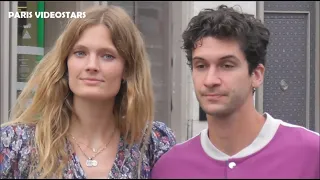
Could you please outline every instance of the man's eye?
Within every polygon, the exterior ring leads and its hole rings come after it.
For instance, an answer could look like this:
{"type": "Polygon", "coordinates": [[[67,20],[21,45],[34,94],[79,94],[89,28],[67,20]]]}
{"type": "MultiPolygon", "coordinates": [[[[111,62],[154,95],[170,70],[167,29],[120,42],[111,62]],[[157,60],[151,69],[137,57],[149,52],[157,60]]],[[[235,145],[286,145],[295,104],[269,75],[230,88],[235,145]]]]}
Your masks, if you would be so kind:
{"type": "Polygon", "coordinates": [[[226,69],[229,69],[235,67],[232,65],[228,64],[224,64],[222,67],[226,69]]]}
{"type": "Polygon", "coordinates": [[[205,68],[205,65],[201,64],[202,65],[198,65],[195,67],[201,69],[205,68]]]}

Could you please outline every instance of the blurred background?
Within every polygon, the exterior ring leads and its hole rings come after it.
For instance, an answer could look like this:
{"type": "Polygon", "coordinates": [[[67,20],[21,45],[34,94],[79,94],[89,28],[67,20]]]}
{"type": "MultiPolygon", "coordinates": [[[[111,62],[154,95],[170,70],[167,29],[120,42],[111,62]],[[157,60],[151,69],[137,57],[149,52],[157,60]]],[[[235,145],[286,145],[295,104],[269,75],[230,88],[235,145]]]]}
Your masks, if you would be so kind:
{"type": "Polygon", "coordinates": [[[319,13],[320,5],[319,1],[199,1],[177,1],[173,2],[167,1],[69,1],[0,1],[0,119],[2,123],[8,120],[8,114],[18,95],[24,87],[29,75],[35,66],[50,49],[63,29],[67,19],[15,18],[8,18],[8,12],[65,11],[71,12],[82,11],[92,5],[117,5],[123,7],[130,15],[142,33],[146,42],[149,55],[151,59],[153,84],[155,95],[155,103],[156,107],[155,120],[164,122],[175,131],[179,143],[198,134],[203,129],[207,127],[206,118],[197,101],[194,92],[189,68],[186,64],[185,53],[181,50],[182,42],[181,35],[189,20],[203,8],[215,8],[220,5],[234,6],[237,10],[248,13],[262,20],[271,32],[271,38],[267,56],[266,71],[264,85],[259,88],[255,94],[255,105],[258,111],[267,112],[279,119],[319,132],[320,102],[319,98],[320,92],[320,65],[319,61],[320,43],[320,35],[319,31],[320,17],[319,13]]]}

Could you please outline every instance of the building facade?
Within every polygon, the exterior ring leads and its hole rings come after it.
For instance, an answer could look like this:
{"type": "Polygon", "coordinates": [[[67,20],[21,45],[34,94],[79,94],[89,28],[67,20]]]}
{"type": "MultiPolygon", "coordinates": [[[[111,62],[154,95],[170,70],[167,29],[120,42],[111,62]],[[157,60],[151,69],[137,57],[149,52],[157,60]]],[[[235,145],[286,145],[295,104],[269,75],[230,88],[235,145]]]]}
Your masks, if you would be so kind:
{"type": "Polygon", "coordinates": [[[148,52],[151,59],[151,64],[156,107],[155,120],[164,122],[175,131],[178,141],[182,142],[198,134],[207,124],[194,94],[190,70],[186,63],[185,55],[181,48],[181,35],[189,20],[203,8],[215,8],[222,4],[235,7],[239,10],[253,15],[262,20],[271,31],[271,38],[267,58],[266,73],[264,85],[258,89],[255,95],[255,106],[261,112],[268,112],[277,118],[306,127],[319,133],[319,116],[320,72],[319,54],[320,50],[319,15],[320,3],[315,1],[264,1],[202,1],[176,1],[172,2],[166,1],[93,1],[89,2],[83,1],[69,2],[47,1],[22,1],[8,2],[1,1],[0,6],[0,117],[2,123],[8,119],[8,114],[19,93],[23,88],[28,76],[42,56],[49,51],[66,23],[66,19],[9,18],[9,12],[28,11],[49,11],[72,12],[81,11],[92,5],[117,5],[123,7],[133,19],[142,33],[146,42],[148,52]]]}

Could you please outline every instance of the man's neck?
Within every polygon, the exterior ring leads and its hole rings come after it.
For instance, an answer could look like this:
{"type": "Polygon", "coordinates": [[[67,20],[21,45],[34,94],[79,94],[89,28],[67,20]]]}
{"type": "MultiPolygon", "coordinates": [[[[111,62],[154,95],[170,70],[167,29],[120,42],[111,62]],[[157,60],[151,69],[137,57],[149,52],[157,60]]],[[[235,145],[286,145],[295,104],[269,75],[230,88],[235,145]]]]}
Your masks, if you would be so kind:
{"type": "Polygon", "coordinates": [[[246,147],[251,144],[258,135],[263,126],[265,121],[264,117],[255,110],[254,106],[250,104],[244,104],[241,108],[237,109],[234,113],[227,117],[221,118],[214,117],[207,114],[208,120],[208,135],[211,142],[215,147],[227,155],[232,156],[236,154],[246,147]]]}

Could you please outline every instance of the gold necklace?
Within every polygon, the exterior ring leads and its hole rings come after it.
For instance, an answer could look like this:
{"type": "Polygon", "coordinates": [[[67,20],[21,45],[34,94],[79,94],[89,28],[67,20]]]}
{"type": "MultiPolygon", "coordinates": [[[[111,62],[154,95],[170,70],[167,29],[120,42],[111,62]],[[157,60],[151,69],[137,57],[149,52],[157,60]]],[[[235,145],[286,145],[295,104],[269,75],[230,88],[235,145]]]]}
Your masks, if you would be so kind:
{"type": "Polygon", "coordinates": [[[70,135],[75,142],[79,143],[84,145],[95,153],[97,153],[98,150],[101,149],[102,146],[99,148],[98,149],[90,147],[84,143],[77,141],[77,139],[73,136],[70,134],[70,135]]]}
{"type": "MultiPolygon", "coordinates": [[[[98,165],[98,161],[93,159],[104,150],[105,150],[111,141],[114,135],[115,131],[115,128],[113,132],[114,133],[112,133],[110,138],[108,142],[108,143],[105,144],[105,147],[104,147],[99,151],[91,157],[88,156],[83,150],[80,146],[76,139],[74,138],[72,139],[74,139],[76,144],[79,148],[80,150],[87,159],[86,162],[86,166],[89,167],[96,167],[98,165]]],[[[71,136],[73,137],[72,134],[71,136]]]]}

